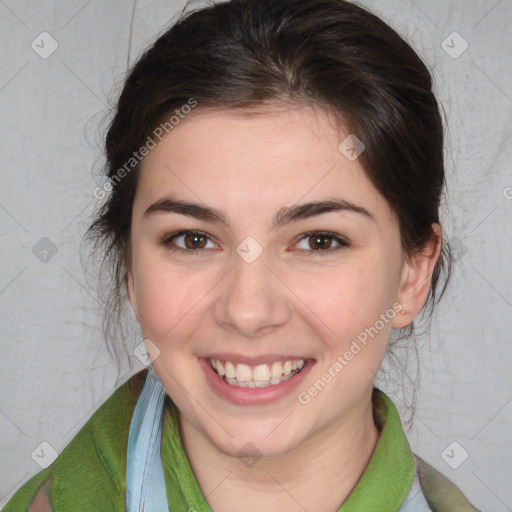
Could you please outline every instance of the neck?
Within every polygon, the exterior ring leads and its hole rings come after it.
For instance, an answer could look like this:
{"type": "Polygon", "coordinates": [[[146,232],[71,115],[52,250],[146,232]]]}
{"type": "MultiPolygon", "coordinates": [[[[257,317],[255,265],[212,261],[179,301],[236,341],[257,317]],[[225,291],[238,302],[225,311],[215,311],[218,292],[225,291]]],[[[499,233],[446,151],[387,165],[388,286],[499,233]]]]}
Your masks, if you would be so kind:
{"type": "Polygon", "coordinates": [[[274,458],[263,458],[242,464],[238,458],[227,455],[219,450],[200,432],[180,415],[180,430],[184,448],[199,485],[211,508],[217,512],[233,512],[241,510],[248,512],[265,510],[271,512],[285,510],[291,512],[309,510],[332,512],[337,510],[349,495],[367,466],[379,438],[379,431],[373,421],[371,394],[364,406],[347,417],[327,425],[324,429],[286,453],[274,458]]]}

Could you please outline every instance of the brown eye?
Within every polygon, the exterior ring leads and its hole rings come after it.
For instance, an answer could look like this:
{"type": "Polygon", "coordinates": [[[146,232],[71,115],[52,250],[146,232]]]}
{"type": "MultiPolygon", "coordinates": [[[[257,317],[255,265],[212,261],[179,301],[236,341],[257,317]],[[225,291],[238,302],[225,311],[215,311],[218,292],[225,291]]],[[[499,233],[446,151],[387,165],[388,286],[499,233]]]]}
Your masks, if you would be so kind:
{"type": "Polygon", "coordinates": [[[309,243],[311,248],[315,249],[324,250],[329,249],[332,243],[332,237],[325,235],[310,235],[309,238],[309,243]]]}
{"type": "Polygon", "coordinates": [[[328,232],[311,232],[303,235],[296,246],[308,255],[318,255],[329,254],[339,250],[350,246],[349,241],[337,234],[328,232]]]}
{"type": "Polygon", "coordinates": [[[205,248],[204,247],[206,244],[206,237],[201,234],[192,233],[190,234],[185,234],[183,239],[186,247],[189,249],[205,248]]]}
{"type": "Polygon", "coordinates": [[[161,241],[162,244],[171,250],[177,252],[193,252],[198,254],[209,248],[218,248],[218,246],[212,242],[207,234],[189,230],[183,230],[181,231],[172,233],[164,237],[161,241]],[[207,247],[208,243],[210,243],[211,247],[207,247]]]}

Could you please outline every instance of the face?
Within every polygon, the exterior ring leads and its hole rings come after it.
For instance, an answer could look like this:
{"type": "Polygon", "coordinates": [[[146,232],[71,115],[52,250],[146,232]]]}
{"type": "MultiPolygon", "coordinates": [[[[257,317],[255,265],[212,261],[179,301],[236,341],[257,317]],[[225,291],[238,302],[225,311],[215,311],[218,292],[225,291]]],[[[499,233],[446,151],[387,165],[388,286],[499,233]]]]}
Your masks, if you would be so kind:
{"type": "Polygon", "coordinates": [[[142,165],[133,210],[131,237],[132,256],[128,277],[128,294],[144,336],[159,352],[152,364],[165,389],[180,410],[182,426],[195,430],[225,454],[234,455],[249,442],[269,458],[290,451],[329,429],[353,421],[368,407],[374,378],[384,356],[392,326],[400,327],[403,316],[397,314],[397,301],[404,305],[413,272],[402,256],[397,222],[387,203],[367,178],[358,159],[351,161],[337,148],[348,134],[338,130],[326,113],[310,108],[289,107],[252,115],[232,111],[200,112],[183,121],[147,155],[142,165]]]}

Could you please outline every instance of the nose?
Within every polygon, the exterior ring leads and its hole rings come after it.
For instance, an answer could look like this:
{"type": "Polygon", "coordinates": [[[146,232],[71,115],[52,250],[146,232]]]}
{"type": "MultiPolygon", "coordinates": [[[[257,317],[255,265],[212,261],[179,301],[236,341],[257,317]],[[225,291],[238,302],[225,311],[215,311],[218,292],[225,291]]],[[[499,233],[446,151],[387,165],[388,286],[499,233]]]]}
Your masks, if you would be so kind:
{"type": "Polygon", "coordinates": [[[223,286],[219,287],[219,294],[215,301],[213,312],[215,321],[225,329],[242,336],[250,338],[266,335],[283,326],[289,321],[291,314],[290,306],[287,299],[286,287],[270,268],[264,252],[255,261],[249,263],[239,256],[235,255],[232,269],[221,282],[223,286]]]}

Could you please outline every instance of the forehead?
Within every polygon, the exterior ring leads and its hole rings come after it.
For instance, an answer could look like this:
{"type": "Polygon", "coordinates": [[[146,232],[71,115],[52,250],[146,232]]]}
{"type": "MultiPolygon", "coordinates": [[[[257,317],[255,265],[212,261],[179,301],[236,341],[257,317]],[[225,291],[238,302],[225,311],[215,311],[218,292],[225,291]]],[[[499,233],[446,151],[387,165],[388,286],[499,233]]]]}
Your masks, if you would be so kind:
{"type": "Polygon", "coordinates": [[[390,214],[387,203],[371,183],[358,159],[351,161],[339,150],[339,144],[350,134],[323,110],[302,106],[252,112],[231,110],[198,111],[181,121],[143,160],[138,183],[135,209],[140,209],[167,195],[202,202],[215,207],[236,212],[249,206],[256,212],[271,212],[281,207],[329,196],[337,196],[353,203],[362,203],[377,217],[390,214]]]}

